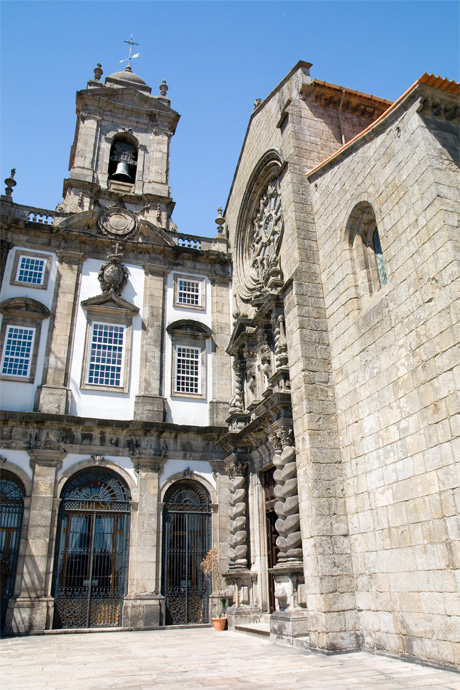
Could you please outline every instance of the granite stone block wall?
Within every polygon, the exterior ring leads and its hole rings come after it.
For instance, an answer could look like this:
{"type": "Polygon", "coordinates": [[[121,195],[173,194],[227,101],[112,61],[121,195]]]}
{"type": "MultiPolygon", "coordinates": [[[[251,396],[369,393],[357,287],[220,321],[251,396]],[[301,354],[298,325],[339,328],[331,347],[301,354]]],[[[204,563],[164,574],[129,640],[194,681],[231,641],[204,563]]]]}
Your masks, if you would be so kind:
{"type": "Polygon", "coordinates": [[[459,573],[459,416],[459,312],[457,308],[460,282],[458,232],[458,165],[453,158],[457,125],[419,114],[419,98],[415,98],[404,115],[396,115],[366,143],[351,150],[343,161],[318,175],[310,176],[330,341],[332,367],[345,478],[344,482],[360,632],[365,647],[448,663],[460,662],[459,573]],[[374,209],[389,281],[371,295],[359,297],[346,225],[355,206],[364,201],[374,209]]]}

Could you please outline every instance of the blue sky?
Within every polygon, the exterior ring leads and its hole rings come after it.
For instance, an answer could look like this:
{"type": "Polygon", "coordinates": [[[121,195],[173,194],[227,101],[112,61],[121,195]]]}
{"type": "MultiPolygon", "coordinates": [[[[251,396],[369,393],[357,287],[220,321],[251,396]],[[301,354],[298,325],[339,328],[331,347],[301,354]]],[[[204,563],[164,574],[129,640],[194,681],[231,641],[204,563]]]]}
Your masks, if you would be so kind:
{"type": "Polygon", "coordinates": [[[170,184],[176,205],[173,217],[182,232],[214,236],[218,205],[224,208],[255,97],[265,98],[300,59],[312,62],[311,76],[392,100],[400,96],[424,71],[459,80],[459,5],[456,1],[432,0],[291,1],[239,0],[93,1],[58,0],[54,1],[0,1],[1,20],[2,131],[0,176],[5,179],[13,166],[17,168],[14,198],[17,203],[54,209],[62,197],[62,182],[68,173],[68,162],[75,124],[75,90],[85,88],[97,62],[102,62],[104,77],[120,69],[119,61],[127,56],[126,41],[132,32],[141,56],[133,62],[133,70],[158,92],[158,84],[166,78],[172,107],[182,115],[172,143],[170,184]]]}

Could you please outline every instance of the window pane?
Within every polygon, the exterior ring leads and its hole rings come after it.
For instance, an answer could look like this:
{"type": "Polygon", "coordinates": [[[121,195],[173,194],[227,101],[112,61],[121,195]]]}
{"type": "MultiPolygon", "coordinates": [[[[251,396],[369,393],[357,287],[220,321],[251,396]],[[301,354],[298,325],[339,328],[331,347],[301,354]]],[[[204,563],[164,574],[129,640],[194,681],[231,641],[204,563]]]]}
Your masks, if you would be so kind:
{"type": "Polygon", "coordinates": [[[7,330],[1,370],[3,375],[29,377],[30,364],[35,333],[35,329],[13,326],[8,326],[7,330]]]}
{"type": "Polygon", "coordinates": [[[380,242],[379,234],[376,229],[373,236],[373,242],[376,259],[378,274],[381,287],[387,283],[387,278],[384,258],[380,242]]]}
{"type": "Polygon", "coordinates": [[[196,281],[179,278],[178,281],[178,304],[185,304],[195,306],[200,306],[200,282],[196,281]]]}
{"type": "Polygon", "coordinates": [[[176,373],[175,390],[179,393],[200,394],[199,379],[199,367],[200,349],[192,347],[176,346],[176,373]]]}
{"type": "Polygon", "coordinates": [[[92,330],[91,348],[89,365],[88,370],[88,383],[97,385],[122,386],[123,341],[124,335],[124,327],[108,324],[94,323],[92,330]]]}
{"type": "Polygon", "coordinates": [[[45,263],[45,259],[26,256],[21,256],[19,261],[16,279],[19,282],[23,282],[38,285],[42,285],[44,281],[45,263]]]}

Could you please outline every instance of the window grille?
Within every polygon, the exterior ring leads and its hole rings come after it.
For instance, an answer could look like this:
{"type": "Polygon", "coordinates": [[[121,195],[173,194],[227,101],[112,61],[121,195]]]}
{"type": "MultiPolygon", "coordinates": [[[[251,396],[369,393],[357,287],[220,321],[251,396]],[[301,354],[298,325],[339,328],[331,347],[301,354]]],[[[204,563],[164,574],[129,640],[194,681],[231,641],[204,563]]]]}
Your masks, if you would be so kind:
{"type": "Polygon", "coordinates": [[[46,265],[46,259],[28,256],[20,256],[16,277],[16,281],[36,285],[43,285],[46,265]]]}
{"type": "Polygon", "coordinates": [[[11,376],[28,377],[31,363],[35,333],[35,329],[16,326],[8,326],[7,329],[4,351],[1,366],[1,371],[2,375],[11,376]]]}
{"type": "Polygon", "coordinates": [[[97,385],[118,386],[122,385],[123,346],[124,344],[124,326],[120,326],[102,323],[94,323],[92,328],[91,347],[88,371],[88,383],[97,385]]]}
{"type": "Polygon", "coordinates": [[[177,293],[177,300],[178,304],[182,304],[194,306],[200,306],[200,282],[182,278],[178,278],[177,293]]]}
{"type": "Polygon", "coordinates": [[[191,347],[176,345],[176,365],[175,390],[177,393],[200,394],[200,349],[195,347],[191,347]]]}

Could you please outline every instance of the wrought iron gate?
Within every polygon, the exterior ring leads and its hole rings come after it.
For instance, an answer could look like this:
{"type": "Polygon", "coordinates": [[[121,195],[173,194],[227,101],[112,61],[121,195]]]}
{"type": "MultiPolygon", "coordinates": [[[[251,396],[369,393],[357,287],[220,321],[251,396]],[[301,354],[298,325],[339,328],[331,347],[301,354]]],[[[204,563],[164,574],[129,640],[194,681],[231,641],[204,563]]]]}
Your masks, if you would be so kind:
{"type": "Polygon", "coordinates": [[[203,488],[197,483],[189,481],[182,481],[173,485],[166,494],[163,518],[163,592],[166,602],[166,624],[207,623],[209,618],[209,578],[202,572],[200,565],[210,547],[210,512],[209,497],[203,488]]]}
{"type": "Polygon", "coordinates": [[[1,605],[0,630],[4,629],[6,613],[9,599],[13,596],[16,572],[23,512],[23,492],[17,480],[11,475],[2,472],[2,477],[0,481],[0,577],[1,605]]]}
{"type": "Polygon", "coordinates": [[[55,607],[55,627],[64,628],[95,627],[111,627],[121,625],[122,604],[127,582],[129,523],[129,491],[122,481],[107,471],[90,471],[76,476],[64,488],[59,520],[54,587],[55,607]]]}

